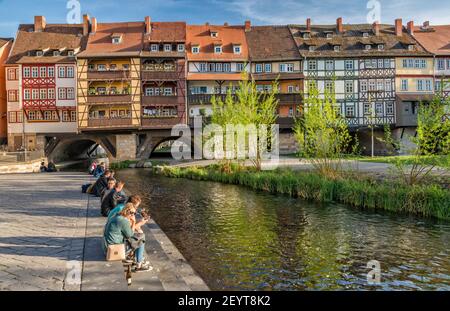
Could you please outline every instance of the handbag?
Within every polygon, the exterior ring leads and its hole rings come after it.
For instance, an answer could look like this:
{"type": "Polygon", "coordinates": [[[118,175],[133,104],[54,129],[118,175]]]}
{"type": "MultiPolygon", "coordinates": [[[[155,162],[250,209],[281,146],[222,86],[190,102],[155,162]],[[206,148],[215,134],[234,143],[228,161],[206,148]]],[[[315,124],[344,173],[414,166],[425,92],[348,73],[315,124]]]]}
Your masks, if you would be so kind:
{"type": "Polygon", "coordinates": [[[126,259],[125,250],[125,244],[113,244],[115,245],[110,245],[107,247],[107,251],[106,260],[109,261],[121,261],[126,259]]]}

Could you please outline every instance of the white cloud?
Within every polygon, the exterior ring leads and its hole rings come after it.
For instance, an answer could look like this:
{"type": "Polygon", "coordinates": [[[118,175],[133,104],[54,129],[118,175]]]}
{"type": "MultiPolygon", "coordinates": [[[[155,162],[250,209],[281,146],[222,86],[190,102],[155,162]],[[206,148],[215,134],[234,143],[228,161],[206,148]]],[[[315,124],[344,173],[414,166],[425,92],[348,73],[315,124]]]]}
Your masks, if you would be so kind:
{"type": "MultiPolygon", "coordinates": [[[[337,17],[343,17],[345,23],[366,23],[366,17],[369,10],[366,8],[368,0],[348,0],[344,2],[341,0],[324,0],[320,1],[304,0],[286,0],[282,1],[264,0],[214,0],[222,9],[249,19],[257,23],[266,24],[282,24],[299,23],[304,24],[307,17],[312,18],[313,23],[334,24],[337,17]]],[[[417,24],[429,19],[433,24],[449,23],[450,3],[442,0],[428,0],[426,3],[421,0],[379,0],[381,7],[381,23],[393,24],[395,19],[401,17],[404,21],[414,20],[417,24]]]]}

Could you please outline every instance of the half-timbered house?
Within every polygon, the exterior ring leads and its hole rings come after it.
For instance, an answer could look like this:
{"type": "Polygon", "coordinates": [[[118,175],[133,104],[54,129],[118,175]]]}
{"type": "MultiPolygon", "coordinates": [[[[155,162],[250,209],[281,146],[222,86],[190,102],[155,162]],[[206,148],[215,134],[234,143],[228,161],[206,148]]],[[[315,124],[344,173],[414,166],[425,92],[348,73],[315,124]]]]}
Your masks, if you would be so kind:
{"type": "Polygon", "coordinates": [[[82,25],[54,24],[47,24],[44,16],[36,16],[34,24],[20,25],[16,39],[6,65],[8,104],[8,133],[9,150],[16,150],[22,149],[43,151],[48,139],[59,133],[77,133],[76,98],[76,56],[84,46],[85,40],[82,25]]]}

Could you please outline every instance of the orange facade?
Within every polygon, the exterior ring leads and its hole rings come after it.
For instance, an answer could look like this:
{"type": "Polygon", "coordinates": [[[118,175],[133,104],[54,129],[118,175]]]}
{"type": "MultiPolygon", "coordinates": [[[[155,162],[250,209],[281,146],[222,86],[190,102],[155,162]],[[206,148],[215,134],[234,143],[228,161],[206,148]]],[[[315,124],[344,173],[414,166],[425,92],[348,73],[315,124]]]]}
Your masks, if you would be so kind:
{"type": "Polygon", "coordinates": [[[10,51],[12,44],[12,40],[6,40],[0,39],[0,144],[6,142],[7,134],[7,104],[6,81],[5,63],[10,51]]]}

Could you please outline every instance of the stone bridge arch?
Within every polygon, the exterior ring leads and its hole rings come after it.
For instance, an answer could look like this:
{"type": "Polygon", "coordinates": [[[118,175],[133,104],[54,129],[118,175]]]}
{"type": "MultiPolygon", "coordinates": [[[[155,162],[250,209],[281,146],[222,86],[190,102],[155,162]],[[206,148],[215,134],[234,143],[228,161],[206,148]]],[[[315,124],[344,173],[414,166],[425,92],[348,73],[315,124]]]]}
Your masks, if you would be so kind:
{"type": "Polygon", "coordinates": [[[101,146],[109,158],[115,158],[117,153],[115,142],[109,137],[103,137],[95,135],[87,135],[74,135],[47,137],[47,142],[45,148],[45,156],[51,161],[55,162],[55,163],[72,160],[76,160],[89,158],[91,153],[99,146],[101,146]]]}

